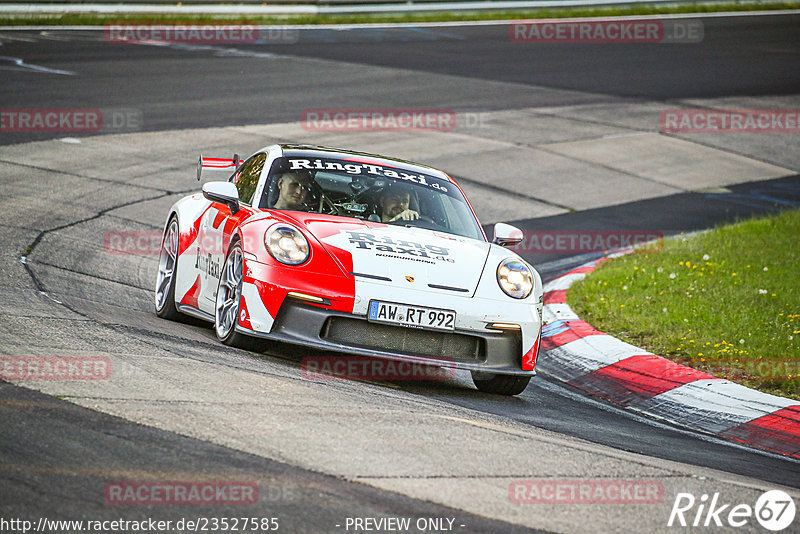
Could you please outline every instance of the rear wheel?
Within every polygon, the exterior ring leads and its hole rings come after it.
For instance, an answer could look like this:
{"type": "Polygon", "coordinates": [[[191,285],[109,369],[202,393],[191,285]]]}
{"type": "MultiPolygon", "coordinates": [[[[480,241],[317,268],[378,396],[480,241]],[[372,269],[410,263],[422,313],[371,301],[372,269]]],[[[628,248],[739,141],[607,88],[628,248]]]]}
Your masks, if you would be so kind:
{"type": "Polygon", "coordinates": [[[175,304],[175,289],[177,274],[179,235],[179,231],[177,218],[173,216],[169,222],[163,238],[159,258],[158,269],[155,292],[155,310],[158,317],[173,320],[181,318],[175,304]]]}
{"type": "Polygon", "coordinates": [[[526,388],[531,378],[530,376],[510,375],[506,375],[476,371],[472,371],[472,381],[480,392],[510,396],[522,393],[526,388]]]}
{"type": "Polygon", "coordinates": [[[217,291],[215,307],[215,330],[218,340],[227,345],[248,350],[256,350],[260,348],[257,340],[237,332],[235,328],[238,323],[241,306],[241,299],[243,280],[243,257],[241,244],[237,241],[231,245],[222,270],[217,291]]]}

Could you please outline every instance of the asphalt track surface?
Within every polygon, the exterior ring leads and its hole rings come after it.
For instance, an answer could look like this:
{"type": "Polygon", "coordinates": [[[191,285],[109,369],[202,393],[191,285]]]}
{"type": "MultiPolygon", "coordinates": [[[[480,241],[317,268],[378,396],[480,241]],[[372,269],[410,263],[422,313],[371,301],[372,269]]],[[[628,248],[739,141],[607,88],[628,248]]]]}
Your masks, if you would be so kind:
{"type": "MultiPolygon", "coordinates": [[[[25,59],[30,65],[44,60],[47,67],[79,72],[80,76],[47,76],[0,59],[0,69],[16,69],[1,82],[4,108],[40,107],[44,101],[51,107],[134,108],[142,111],[146,119],[143,128],[153,130],[296,121],[307,108],[429,107],[462,110],[489,110],[572,104],[578,102],[609,102],[619,98],[661,100],[747,95],[793,95],[800,85],[795,44],[800,40],[797,16],[777,16],[705,19],[702,47],[695,44],[613,44],[609,45],[512,43],[506,26],[300,30],[296,43],[227,46],[198,44],[172,47],[133,47],[117,43],[104,43],[100,33],[84,41],[62,38],[58,32],[45,32],[45,38],[28,42],[4,39],[0,56],[25,59]],[[513,91],[485,94],[467,83],[445,87],[425,75],[434,73],[472,79],[560,89],[577,93],[546,93],[536,96],[513,91]],[[380,79],[348,69],[301,68],[269,61],[272,55],[326,59],[394,69],[397,75],[380,79]]],[[[24,141],[26,136],[0,136],[0,144],[24,141]]],[[[29,138],[47,138],[42,134],[31,134],[29,138]]]]}
{"type": "MultiPolygon", "coordinates": [[[[509,42],[506,26],[304,31],[293,45],[237,45],[235,53],[228,47],[174,47],[109,45],[92,32],[2,32],[0,55],[80,75],[48,74],[6,61],[0,85],[2,108],[133,108],[145,116],[141,131],[295,121],[307,108],[418,107],[503,111],[526,107],[614,102],[622,98],[656,100],[793,95],[799,92],[800,16],[706,19],[704,46],[543,45],[523,46],[509,42]],[[472,80],[509,83],[559,89],[534,98],[508,89],[500,94],[488,94],[472,80]],[[315,58],[341,62],[342,78],[323,64],[263,61],[273,56],[315,58]],[[356,64],[390,68],[396,76],[359,78],[356,64]],[[428,74],[455,76],[461,83],[447,85],[428,74]]],[[[133,423],[4,382],[0,384],[0,409],[4,428],[0,439],[1,517],[176,518],[188,515],[179,507],[124,509],[107,506],[98,490],[110,477],[140,479],[166,474],[204,480],[256,478],[266,498],[247,515],[280,516],[290,532],[342,531],[333,526],[352,516],[456,517],[468,532],[520,532],[528,529],[343,479],[205,441],[133,423]]],[[[454,406],[489,419],[493,416],[622,451],[727,473],[762,483],[800,488],[800,463],[687,432],[662,423],[637,418],[540,376],[516,399],[480,395],[461,384],[400,384],[395,391],[440,407],[454,406]]],[[[550,216],[515,220],[522,228],[639,228],[643,219],[666,234],[703,229],[723,221],[800,205],[800,179],[792,176],[729,187],[732,194],[689,192],[550,216]]],[[[208,330],[192,325],[173,325],[179,335],[174,341],[146,333],[153,320],[140,320],[134,298],[129,313],[99,318],[104,309],[78,298],[62,300],[68,310],[98,324],[97,330],[132,341],[190,346],[200,359],[220,358],[237,365],[251,357],[255,372],[271,373],[271,366],[292,362],[292,353],[256,358],[216,346],[208,330]]],[[[21,276],[38,289],[52,291],[54,286],[86,283],[84,276],[66,271],[56,274],[32,263],[21,276]]],[[[533,256],[547,278],[586,258],[533,256]]],[[[0,145],[63,137],[64,133],[0,135],[0,145]]],[[[192,516],[233,516],[238,509],[191,509],[192,516]]],[[[21,242],[8,231],[2,254],[18,256],[21,242]]],[[[39,221],[46,234],[72,223],[68,220],[39,221]]],[[[40,234],[26,242],[42,248],[48,239],[40,234]]],[[[9,327],[3,335],[5,342],[15,335],[9,327]]],[[[11,173],[5,173],[4,188],[11,185],[11,173]]],[[[154,216],[153,227],[161,223],[161,213],[154,216]]],[[[367,391],[375,385],[353,384],[367,391]]]]}

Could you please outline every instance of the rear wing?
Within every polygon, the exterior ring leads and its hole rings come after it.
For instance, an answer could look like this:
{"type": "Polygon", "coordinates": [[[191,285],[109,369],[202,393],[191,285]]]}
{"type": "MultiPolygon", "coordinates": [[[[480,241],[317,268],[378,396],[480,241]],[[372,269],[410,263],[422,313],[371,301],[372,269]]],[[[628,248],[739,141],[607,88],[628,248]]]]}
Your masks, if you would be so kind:
{"type": "Polygon", "coordinates": [[[239,167],[244,161],[240,159],[238,154],[234,154],[232,159],[222,158],[216,158],[204,157],[201,153],[197,166],[197,180],[200,181],[203,168],[217,170],[233,170],[234,172],[238,171],[239,167]]]}

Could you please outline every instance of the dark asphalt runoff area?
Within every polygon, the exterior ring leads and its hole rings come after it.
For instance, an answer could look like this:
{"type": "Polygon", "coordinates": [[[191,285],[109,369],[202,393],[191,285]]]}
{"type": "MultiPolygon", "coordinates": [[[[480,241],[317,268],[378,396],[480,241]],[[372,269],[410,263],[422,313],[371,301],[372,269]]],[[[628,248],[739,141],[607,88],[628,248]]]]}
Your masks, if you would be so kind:
{"type": "MultiPolygon", "coordinates": [[[[0,81],[3,108],[49,107],[54,108],[134,108],[145,116],[142,131],[299,121],[303,111],[309,108],[427,107],[453,109],[457,111],[514,109],[522,107],[571,105],[580,97],[549,92],[538,96],[476,92],[470,88],[469,80],[495,81],[593,93],[592,101],[600,103],[622,97],[666,101],[672,99],[793,94],[800,88],[800,72],[797,68],[800,16],[780,16],[705,18],[703,43],[677,44],[560,44],[518,43],[510,41],[508,25],[334,30],[300,30],[296,44],[269,44],[137,46],[105,42],[102,31],[72,33],[68,39],[58,32],[49,32],[32,42],[4,39],[0,52],[0,69],[9,69],[0,81]],[[359,77],[358,71],[343,68],[340,73],[273,59],[277,57],[306,57],[408,70],[412,76],[359,77]],[[46,75],[35,70],[18,67],[9,58],[22,58],[26,63],[80,73],[76,75],[46,75]],[[444,86],[427,74],[458,76],[444,86]]],[[[0,144],[54,137],[52,133],[0,135],[0,144]]]]}
{"type": "MultiPolygon", "coordinates": [[[[486,518],[295,467],[206,442],[136,424],[0,381],[0,419],[3,427],[0,442],[0,518],[31,521],[36,525],[38,520],[147,521],[172,521],[169,532],[195,531],[191,528],[177,528],[181,520],[214,529],[206,520],[228,518],[232,524],[237,517],[257,518],[259,526],[265,518],[270,528],[245,530],[292,532],[345,532],[347,518],[388,516],[410,518],[412,522],[427,518],[450,518],[463,532],[536,532],[531,529],[486,518]],[[109,486],[143,482],[162,484],[171,480],[197,484],[220,482],[246,488],[255,486],[255,505],[245,498],[242,503],[203,505],[166,505],[153,499],[152,505],[116,504],[109,486]]],[[[52,528],[50,532],[81,531],[74,528],[52,528]]],[[[235,501],[236,494],[228,493],[225,497],[235,501]]]]}
{"type": "MultiPolygon", "coordinates": [[[[0,100],[3,108],[111,108],[139,110],[147,119],[140,127],[144,131],[298,121],[304,109],[344,107],[420,107],[468,110],[511,110],[524,107],[570,105],[579,98],[568,93],[543,93],[541,98],[486,94],[469,89],[471,78],[592,93],[597,104],[625,97],[653,100],[796,94],[800,88],[800,15],[703,18],[705,38],[702,45],[557,45],[512,43],[506,25],[301,31],[295,44],[246,44],[185,47],[129,46],[104,42],[101,31],[0,32],[0,100]],[[308,64],[294,65],[293,56],[347,62],[346,78],[322,77],[308,64]],[[372,65],[405,72],[402,77],[359,79],[353,65],[372,65]],[[79,74],[47,74],[15,62],[14,57],[25,63],[79,74]],[[457,78],[427,82],[433,73],[457,78]]],[[[455,517],[464,532],[528,532],[526,528],[489,519],[127,421],[0,381],[0,516],[110,519],[155,517],[176,521],[182,517],[241,515],[241,508],[108,506],[102,488],[110,480],[164,480],[164,473],[197,480],[248,480],[257,483],[263,499],[245,515],[282,518],[281,532],[344,531],[330,528],[350,516],[455,517]]],[[[800,488],[800,462],[695,434],[626,413],[541,376],[518,398],[500,398],[444,384],[401,384],[406,392],[623,450],[800,488]]],[[[536,219],[509,221],[524,229],[640,229],[645,216],[649,228],[663,228],[665,235],[704,229],[720,223],[800,205],[800,176],[729,187],[733,194],[688,193],[536,219]]],[[[550,278],[587,259],[538,254],[528,259],[547,266],[542,275],[550,278]]],[[[0,135],[0,161],[4,145],[62,137],[63,133],[0,135]]]]}

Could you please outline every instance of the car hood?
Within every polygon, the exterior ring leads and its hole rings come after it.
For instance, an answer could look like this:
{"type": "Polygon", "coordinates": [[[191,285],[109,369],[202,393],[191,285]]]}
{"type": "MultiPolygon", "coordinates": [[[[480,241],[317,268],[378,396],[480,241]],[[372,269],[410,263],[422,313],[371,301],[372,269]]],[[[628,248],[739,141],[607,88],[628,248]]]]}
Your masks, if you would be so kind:
{"type": "Polygon", "coordinates": [[[398,226],[351,219],[344,223],[341,218],[334,219],[316,216],[298,217],[300,223],[308,229],[343,269],[363,281],[398,286],[403,288],[472,296],[475,292],[488,257],[491,245],[487,242],[420,228],[398,226]]]}

